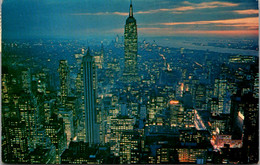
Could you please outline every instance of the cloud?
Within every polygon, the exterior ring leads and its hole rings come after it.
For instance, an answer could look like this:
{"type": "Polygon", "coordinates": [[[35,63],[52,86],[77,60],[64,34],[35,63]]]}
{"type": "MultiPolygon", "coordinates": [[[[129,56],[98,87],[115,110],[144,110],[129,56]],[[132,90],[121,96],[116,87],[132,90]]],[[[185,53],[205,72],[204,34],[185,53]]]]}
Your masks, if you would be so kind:
{"type": "MultiPolygon", "coordinates": [[[[130,14],[126,12],[99,12],[95,13],[75,13],[70,15],[102,15],[100,16],[109,15],[115,15],[126,16],[130,14]]],[[[150,14],[159,12],[164,11],[171,11],[171,9],[158,9],[156,10],[140,11],[134,12],[134,14],[150,14]]]]}
{"type": "Polygon", "coordinates": [[[138,28],[138,30],[139,32],[148,34],[149,32],[149,34],[158,33],[163,33],[169,31],[167,32],[172,31],[174,30],[171,28],[138,28]]]}
{"type": "MultiPolygon", "coordinates": [[[[209,9],[223,7],[234,7],[240,5],[236,3],[226,2],[215,1],[211,2],[195,3],[187,2],[189,1],[184,1],[183,4],[188,6],[184,6],[175,8],[164,8],[151,10],[143,11],[138,11],[133,13],[136,14],[151,14],[163,12],[169,12],[179,14],[185,11],[195,10],[200,9],[209,9]]],[[[96,13],[76,13],[71,15],[114,15],[127,16],[128,14],[129,13],[121,12],[100,12],[96,13]]]]}
{"type": "Polygon", "coordinates": [[[141,11],[136,13],[139,14],[149,14],[161,12],[167,12],[180,13],[185,11],[201,9],[217,8],[222,7],[234,7],[240,5],[236,3],[226,2],[215,1],[211,2],[195,3],[191,3],[187,1],[185,1],[182,3],[188,6],[184,6],[175,8],[164,8],[155,10],[141,11]]]}
{"type": "MultiPolygon", "coordinates": [[[[142,28],[138,28],[138,33],[141,34],[159,34],[167,32],[170,32],[174,30],[172,28],[168,28],[152,27],[153,28],[148,27],[144,27],[142,28]]],[[[109,32],[116,33],[122,33],[120,34],[124,33],[124,29],[122,28],[117,28],[119,29],[114,29],[110,31],[107,32],[111,33],[109,32]]]]}
{"type": "Polygon", "coordinates": [[[157,29],[159,30],[143,30],[142,33],[143,35],[158,36],[170,36],[179,35],[183,36],[192,35],[205,35],[210,36],[208,35],[217,36],[254,36],[258,36],[258,30],[172,30],[161,30],[157,29]]]}
{"type": "MultiPolygon", "coordinates": [[[[195,35],[215,36],[219,35],[220,36],[258,36],[258,29],[254,29],[250,27],[250,28],[242,30],[241,29],[227,30],[206,30],[208,29],[203,30],[183,29],[175,29],[171,27],[164,28],[156,27],[148,28],[144,27],[146,28],[138,28],[138,31],[139,35],[146,36],[146,35],[151,36],[180,36],[195,35]]],[[[121,29],[115,29],[109,32],[118,33],[116,34],[121,33],[121,35],[124,31],[123,28],[119,28],[121,29]]]]}
{"type": "Polygon", "coordinates": [[[251,9],[247,10],[238,10],[232,11],[239,14],[249,14],[247,15],[254,14],[258,14],[259,12],[259,10],[255,9],[251,9]]]}
{"type": "Polygon", "coordinates": [[[195,4],[197,3],[191,3],[187,1],[186,1],[183,3],[189,5],[190,6],[179,7],[174,9],[174,11],[186,11],[200,9],[209,9],[223,7],[234,7],[239,5],[235,3],[225,2],[214,1],[212,2],[206,2],[195,4]]]}
{"type": "Polygon", "coordinates": [[[148,28],[142,28],[141,33],[150,35],[159,36],[180,35],[210,35],[215,36],[213,35],[232,36],[240,36],[240,35],[244,36],[248,35],[249,36],[258,36],[258,17],[249,17],[245,18],[232,19],[220,20],[203,21],[183,22],[176,22],[152,24],[149,24],[149,26],[154,26],[156,27],[148,28]],[[205,29],[202,27],[196,26],[189,27],[191,26],[184,27],[178,28],[180,27],[173,27],[176,25],[210,25],[205,29]],[[156,25],[165,25],[165,27],[157,28],[156,25]],[[222,28],[220,27],[228,27],[226,28],[222,28]]]}
{"type": "Polygon", "coordinates": [[[231,19],[221,20],[203,21],[184,22],[177,22],[161,23],[158,24],[162,25],[170,26],[179,25],[196,25],[213,24],[218,24],[217,26],[249,26],[258,26],[258,17],[249,17],[245,18],[231,19]]]}
{"type": "Polygon", "coordinates": [[[223,30],[225,31],[221,30],[215,30],[211,31],[209,30],[205,30],[199,31],[201,30],[196,31],[190,30],[186,30],[188,31],[177,31],[174,33],[183,34],[204,34],[217,35],[234,36],[248,35],[252,35],[254,36],[258,35],[258,30],[223,30]]]}
{"type": "Polygon", "coordinates": [[[138,30],[169,30],[169,28],[138,28],[138,30]]]}

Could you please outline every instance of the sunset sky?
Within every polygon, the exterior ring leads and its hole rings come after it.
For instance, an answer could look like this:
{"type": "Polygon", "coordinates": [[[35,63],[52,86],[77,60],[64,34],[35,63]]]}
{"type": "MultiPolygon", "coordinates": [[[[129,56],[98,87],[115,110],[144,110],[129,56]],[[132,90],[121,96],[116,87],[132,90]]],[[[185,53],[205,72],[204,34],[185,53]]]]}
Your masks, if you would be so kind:
{"type": "MultiPolygon", "coordinates": [[[[125,21],[128,16],[129,6],[130,0],[37,0],[4,0],[2,6],[2,27],[4,39],[13,38],[36,38],[47,37],[51,38],[55,37],[70,38],[101,37],[112,37],[116,35],[122,36],[124,28],[125,21]]],[[[239,36],[258,36],[258,2],[255,0],[220,0],[216,1],[212,0],[189,0],[185,1],[181,0],[133,0],[134,17],[136,18],[138,27],[138,33],[139,37],[170,36],[239,36]]]]}

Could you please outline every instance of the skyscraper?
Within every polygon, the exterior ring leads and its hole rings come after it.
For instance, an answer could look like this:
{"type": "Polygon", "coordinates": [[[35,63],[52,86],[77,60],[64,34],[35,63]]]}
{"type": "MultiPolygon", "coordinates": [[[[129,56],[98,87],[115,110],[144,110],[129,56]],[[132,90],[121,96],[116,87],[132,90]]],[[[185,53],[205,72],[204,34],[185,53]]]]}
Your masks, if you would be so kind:
{"type": "Polygon", "coordinates": [[[136,20],[133,16],[133,13],[132,0],[130,4],[129,16],[126,20],[124,36],[124,49],[125,57],[123,78],[125,82],[130,82],[134,81],[134,82],[138,81],[138,77],[137,60],[137,49],[138,45],[137,40],[137,27],[136,20]]]}
{"type": "Polygon", "coordinates": [[[99,128],[97,124],[96,109],[96,81],[95,64],[93,58],[90,54],[89,49],[88,49],[87,53],[83,58],[83,65],[84,93],[85,116],[85,120],[86,138],[86,142],[88,142],[90,146],[94,144],[100,143],[99,142],[99,128]]]}
{"type": "Polygon", "coordinates": [[[60,81],[60,85],[61,99],[62,104],[65,104],[66,97],[68,96],[69,92],[69,75],[70,71],[69,70],[68,61],[66,60],[60,60],[58,72],[59,72],[60,81]]]}

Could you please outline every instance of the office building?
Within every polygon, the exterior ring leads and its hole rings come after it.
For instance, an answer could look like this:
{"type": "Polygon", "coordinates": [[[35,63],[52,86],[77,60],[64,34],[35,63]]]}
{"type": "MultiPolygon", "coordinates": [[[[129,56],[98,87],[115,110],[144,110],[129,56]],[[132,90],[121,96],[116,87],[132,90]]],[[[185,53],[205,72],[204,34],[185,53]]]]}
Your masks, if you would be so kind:
{"type": "Polygon", "coordinates": [[[123,79],[125,82],[130,82],[134,81],[134,82],[138,81],[139,77],[138,77],[137,58],[137,51],[138,47],[137,38],[138,38],[137,31],[137,27],[136,20],[133,16],[133,8],[132,3],[131,1],[129,13],[129,17],[127,18],[125,26],[124,39],[124,47],[125,59],[124,64],[125,64],[124,68],[123,79]]]}
{"type": "Polygon", "coordinates": [[[90,54],[89,48],[86,54],[83,58],[83,69],[84,95],[85,115],[85,122],[86,138],[86,142],[88,142],[90,146],[99,143],[99,127],[97,123],[96,101],[96,71],[95,64],[93,58],[90,54]]]}
{"type": "Polygon", "coordinates": [[[69,74],[70,72],[67,60],[60,60],[58,72],[59,72],[60,84],[60,90],[61,94],[60,95],[61,103],[64,104],[67,96],[69,95],[69,83],[70,79],[69,74]]]}

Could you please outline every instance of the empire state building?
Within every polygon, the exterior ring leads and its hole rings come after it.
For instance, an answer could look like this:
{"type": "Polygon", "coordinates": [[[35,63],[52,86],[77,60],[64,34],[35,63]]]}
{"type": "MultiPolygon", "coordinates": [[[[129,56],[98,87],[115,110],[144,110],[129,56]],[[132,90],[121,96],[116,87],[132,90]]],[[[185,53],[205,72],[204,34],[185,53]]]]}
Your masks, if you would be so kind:
{"type": "Polygon", "coordinates": [[[137,50],[138,46],[137,39],[137,27],[136,20],[133,16],[133,11],[132,0],[130,4],[129,16],[126,20],[124,35],[124,52],[125,56],[124,67],[123,78],[125,82],[137,82],[139,79],[137,65],[137,50]]]}

